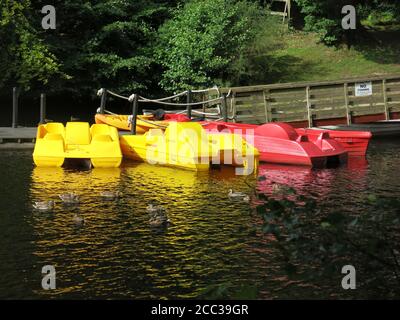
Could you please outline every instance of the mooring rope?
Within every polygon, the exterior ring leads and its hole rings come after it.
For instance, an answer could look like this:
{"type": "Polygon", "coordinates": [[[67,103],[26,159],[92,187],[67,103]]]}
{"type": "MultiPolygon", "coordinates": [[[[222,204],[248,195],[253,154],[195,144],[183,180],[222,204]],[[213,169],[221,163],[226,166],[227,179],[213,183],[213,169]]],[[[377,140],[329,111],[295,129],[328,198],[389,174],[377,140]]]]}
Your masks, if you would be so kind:
{"type": "MultiPolygon", "coordinates": [[[[166,102],[166,100],[170,100],[176,98],[186,95],[189,91],[184,91],[180,93],[167,97],[156,99],[152,99],[146,98],[142,96],[137,95],[138,99],[138,102],[148,103],[152,103],[170,106],[199,106],[201,105],[212,104],[207,107],[211,107],[214,103],[215,104],[221,103],[223,98],[219,89],[216,85],[215,87],[206,89],[195,90],[191,90],[192,93],[201,93],[208,92],[214,90],[218,92],[219,97],[212,99],[198,102],[184,103],[166,102]]],[[[111,95],[116,97],[122,99],[132,102],[134,99],[136,94],[133,94],[128,97],[123,96],[107,89],[98,89],[97,95],[100,96],[104,93],[104,90],[111,95]]],[[[192,110],[192,113],[199,115],[207,116],[212,117],[216,117],[221,115],[221,109],[218,105],[218,112],[216,113],[197,111],[199,110],[192,110]]],[[[187,115],[187,110],[167,110],[164,111],[167,113],[183,114],[186,113],[187,115]]],[[[118,115],[114,113],[104,109],[104,112],[113,115],[118,115]]],[[[229,90],[226,97],[230,97],[232,90],[229,90]]],[[[221,118],[216,121],[218,121],[223,118],[221,118]]],[[[96,111],[99,112],[99,109],[96,111]]]]}
{"type": "MultiPolygon", "coordinates": [[[[139,95],[140,102],[153,102],[170,100],[182,96],[186,95],[188,91],[184,91],[177,94],[170,96],[162,98],[154,99],[149,99],[139,95]]],[[[212,88],[197,90],[191,90],[192,93],[201,93],[208,92],[212,90],[216,90],[218,92],[219,96],[221,96],[220,91],[218,87],[214,87],[212,88]]],[[[106,88],[106,92],[116,97],[129,101],[132,96],[128,97],[123,96],[107,89],[106,88]]],[[[103,88],[97,91],[97,96],[101,96],[103,92],[103,88]]],[[[229,97],[232,91],[230,89],[226,97],[229,97]]],[[[216,100],[219,98],[211,100],[206,101],[202,102],[205,103],[216,100]]]]}
{"type": "Polygon", "coordinates": [[[140,99],[139,102],[150,103],[155,103],[163,105],[178,106],[186,106],[190,105],[191,106],[202,105],[219,101],[221,101],[221,98],[217,98],[205,101],[188,103],[180,103],[166,102],[157,100],[149,99],[141,97],[141,101],[140,99]]]}
{"type": "MultiPolygon", "coordinates": [[[[112,112],[104,109],[104,112],[111,115],[119,115],[117,114],[112,112]]],[[[99,107],[96,111],[98,112],[96,113],[100,113],[101,111],[101,110],[99,107]]]]}
{"type": "Polygon", "coordinates": [[[204,115],[208,116],[206,115],[213,116],[219,116],[220,114],[220,112],[216,113],[211,113],[203,112],[195,110],[192,110],[192,113],[201,114],[199,115],[204,115]]]}
{"type": "MultiPolygon", "coordinates": [[[[186,95],[187,92],[185,91],[180,93],[179,93],[172,96],[156,99],[152,99],[155,101],[163,101],[173,99],[181,96],[186,95]]],[[[138,97],[143,100],[149,100],[147,99],[146,98],[139,95],[138,97]]]]}
{"type": "Polygon", "coordinates": [[[187,112],[187,110],[164,110],[165,113],[172,114],[183,114],[187,112]]]}
{"type": "Polygon", "coordinates": [[[209,88],[207,89],[191,90],[192,93],[203,93],[213,90],[217,90],[218,92],[218,89],[216,88],[209,88]]]}
{"type": "Polygon", "coordinates": [[[113,92],[109,90],[107,90],[107,94],[108,93],[114,96],[125,100],[129,100],[129,98],[118,94],[113,92]]]}

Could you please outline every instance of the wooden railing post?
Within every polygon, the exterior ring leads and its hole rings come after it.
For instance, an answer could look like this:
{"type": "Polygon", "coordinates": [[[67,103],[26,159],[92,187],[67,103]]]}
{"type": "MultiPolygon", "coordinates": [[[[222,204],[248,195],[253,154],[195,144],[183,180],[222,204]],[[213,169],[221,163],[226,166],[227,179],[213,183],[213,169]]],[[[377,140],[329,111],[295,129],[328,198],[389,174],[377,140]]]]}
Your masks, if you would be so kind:
{"type": "Polygon", "coordinates": [[[232,112],[232,116],[233,120],[231,121],[236,122],[237,109],[236,106],[236,92],[232,92],[231,95],[233,96],[231,96],[232,112]]]}
{"type": "Polygon", "coordinates": [[[344,83],[344,98],[346,113],[347,125],[350,125],[352,123],[351,114],[349,107],[348,90],[348,82],[344,83]]]}
{"type": "Polygon", "coordinates": [[[101,91],[101,97],[100,110],[100,114],[104,114],[105,113],[106,101],[107,96],[107,92],[106,88],[102,88],[101,91]]]}
{"type": "MultiPolygon", "coordinates": [[[[206,120],[206,114],[205,116],[206,109],[206,105],[203,103],[202,106],[202,113],[203,111],[202,119],[203,121],[206,120]]],[[[204,91],[202,94],[202,100],[204,103],[204,101],[208,100],[208,91],[207,93],[207,97],[206,99],[206,94],[204,91]]]]}
{"type": "Polygon", "coordinates": [[[390,112],[388,104],[387,94],[386,79],[383,79],[382,82],[383,99],[384,103],[385,113],[385,118],[386,120],[390,120],[390,112]]]}
{"type": "Polygon", "coordinates": [[[136,129],[138,110],[138,95],[136,94],[133,95],[132,104],[132,114],[131,129],[131,133],[132,135],[136,135],[136,129]]]}
{"type": "Polygon", "coordinates": [[[221,101],[222,111],[223,121],[226,122],[228,121],[228,117],[227,102],[227,98],[226,93],[223,93],[222,96],[221,101]]]}
{"type": "Polygon", "coordinates": [[[40,124],[44,124],[45,123],[46,115],[46,94],[42,93],[41,92],[40,99],[40,124]]]}
{"type": "Polygon", "coordinates": [[[187,90],[187,106],[186,110],[187,116],[190,120],[192,116],[192,105],[191,107],[192,99],[192,95],[191,90],[187,90]]]}
{"type": "Polygon", "coordinates": [[[14,87],[13,90],[13,107],[12,122],[12,126],[13,128],[17,128],[18,126],[18,120],[19,96],[19,91],[17,87],[14,87]]]}
{"type": "Polygon", "coordinates": [[[311,107],[310,94],[310,86],[307,86],[306,89],[306,97],[307,109],[309,128],[313,127],[313,120],[311,107]]]}
{"type": "Polygon", "coordinates": [[[263,90],[264,110],[265,108],[265,119],[266,123],[271,122],[270,110],[268,102],[269,98],[270,92],[269,90],[263,90]]]}

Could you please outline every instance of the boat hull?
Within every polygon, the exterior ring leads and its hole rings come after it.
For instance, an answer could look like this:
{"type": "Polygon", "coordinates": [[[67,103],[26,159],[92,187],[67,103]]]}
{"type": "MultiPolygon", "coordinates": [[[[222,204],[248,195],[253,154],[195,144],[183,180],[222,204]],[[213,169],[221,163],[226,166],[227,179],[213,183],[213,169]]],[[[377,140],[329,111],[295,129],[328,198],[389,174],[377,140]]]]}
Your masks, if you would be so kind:
{"type": "Polygon", "coordinates": [[[268,123],[260,126],[256,125],[236,123],[214,122],[202,122],[203,126],[210,132],[216,131],[223,132],[230,132],[240,134],[245,138],[247,142],[257,148],[260,154],[260,161],[271,163],[301,165],[316,167],[326,167],[332,165],[343,163],[347,161],[347,152],[340,143],[330,138],[328,133],[324,132],[320,133],[315,141],[310,140],[307,135],[299,135],[290,125],[283,123],[268,123]]]}
{"type": "MultiPolygon", "coordinates": [[[[316,128],[310,129],[306,129],[300,128],[296,129],[297,135],[306,136],[311,144],[307,145],[306,141],[294,141],[284,134],[282,138],[276,137],[271,137],[269,130],[258,129],[259,134],[255,135],[253,143],[248,140],[252,140],[251,133],[248,137],[246,131],[255,130],[261,126],[251,124],[233,123],[224,122],[202,121],[201,123],[206,130],[217,132],[224,130],[231,133],[236,130],[261,152],[260,157],[260,161],[275,163],[290,164],[297,164],[320,167],[336,161],[341,162],[345,161],[346,156],[342,155],[343,151],[340,145],[347,151],[349,156],[365,156],[371,136],[370,132],[361,132],[353,131],[351,132],[331,130],[324,130],[316,128]],[[330,146],[324,150],[315,149],[312,145],[318,143],[320,135],[325,132],[328,132],[330,137],[324,136],[324,141],[334,140],[340,144],[329,141],[330,146]],[[336,158],[338,160],[331,160],[336,158]]],[[[138,133],[142,133],[150,129],[150,124],[158,122],[148,120],[145,126],[141,126],[138,133]]],[[[120,122],[127,123],[127,116],[119,116],[120,122]]],[[[169,121],[159,122],[164,126],[168,126],[169,121]]],[[[271,128],[276,124],[270,123],[268,128],[271,128]]],[[[292,130],[287,124],[286,130],[292,130]]],[[[113,119],[109,115],[105,119],[113,119]]],[[[175,119],[175,121],[182,121],[182,119],[175,119]]],[[[97,118],[105,115],[96,115],[97,118]]]]}
{"type": "Polygon", "coordinates": [[[36,141],[33,155],[33,159],[36,166],[41,167],[60,167],[68,160],[72,160],[77,163],[90,161],[94,167],[119,167],[123,158],[119,144],[118,132],[116,128],[102,124],[96,124],[89,128],[89,124],[82,122],[68,122],[65,128],[62,123],[51,123],[38,126],[36,141]]]}
{"type": "Polygon", "coordinates": [[[258,166],[259,156],[257,149],[250,145],[241,137],[230,133],[226,134],[217,133],[213,134],[207,134],[200,124],[191,122],[171,122],[167,129],[163,131],[159,129],[151,129],[143,135],[122,135],[120,138],[120,144],[123,155],[127,158],[152,164],[168,166],[198,171],[205,171],[209,170],[211,165],[229,165],[237,167],[242,167],[247,170],[256,172],[258,166]]]}
{"type": "Polygon", "coordinates": [[[400,121],[381,121],[379,122],[368,123],[358,124],[345,125],[325,126],[319,128],[326,130],[331,130],[336,132],[339,131],[367,131],[372,134],[372,138],[389,137],[396,137],[400,136],[400,121]]]}
{"type": "Polygon", "coordinates": [[[355,131],[333,130],[329,130],[317,128],[312,128],[308,129],[295,129],[300,134],[305,134],[311,139],[309,140],[315,141],[322,132],[328,132],[330,137],[340,143],[348,153],[349,157],[358,156],[365,156],[367,152],[370,140],[372,136],[371,132],[367,131],[355,131]]]}

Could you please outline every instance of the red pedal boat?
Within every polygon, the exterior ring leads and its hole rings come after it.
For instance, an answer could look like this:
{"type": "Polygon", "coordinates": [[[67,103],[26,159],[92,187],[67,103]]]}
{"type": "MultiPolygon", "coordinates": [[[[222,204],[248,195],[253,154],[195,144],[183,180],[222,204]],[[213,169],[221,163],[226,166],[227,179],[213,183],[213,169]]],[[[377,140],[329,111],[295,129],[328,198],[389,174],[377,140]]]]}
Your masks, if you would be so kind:
{"type": "MultiPolygon", "coordinates": [[[[306,135],[312,143],[317,143],[321,133],[328,132],[330,138],[339,142],[344,148],[348,152],[348,156],[352,157],[357,156],[365,156],[372,136],[372,132],[368,131],[340,130],[333,130],[322,128],[293,128],[297,133],[302,136],[306,135]]],[[[248,124],[230,123],[218,122],[226,125],[231,129],[233,125],[239,129],[243,128],[254,129],[258,127],[257,125],[248,124]]],[[[167,121],[190,121],[187,117],[182,118],[183,115],[179,114],[169,114],[167,121]]],[[[201,122],[209,127],[212,122],[205,122],[201,122]]],[[[268,131],[259,130],[262,131],[261,135],[268,134],[268,131]]]]}
{"type": "MultiPolygon", "coordinates": [[[[201,123],[206,130],[219,131],[225,130],[231,132],[235,130],[242,135],[248,135],[247,140],[253,140],[255,145],[261,153],[260,161],[284,164],[301,164],[315,166],[324,166],[335,159],[342,161],[346,157],[342,155],[345,150],[349,156],[365,156],[372,134],[367,131],[355,131],[333,130],[314,128],[307,129],[297,128],[295,129],[288,124],[274,122],[262,125],[209,121],[202,121],[201,123]]],[[[167,121],[190,121],[190,119],[180,114],[164,114],[164,121],[156,121],[151,117],[146,121],[143,130],[146,131],[152,127],[152,123],[167,125],[167,121]]],[[[128,114],[124,116],[118,116],[119,121],[127,125],[128,114]]],[[[123,130],[128,130],[129,128],[113,123],[109,125],[114,125],[123,130]]],[[[96,114],[96,122],[98,119],[96,114]]]]}
{"type": "Polygon", "coordinates": [[[343,146],[338,142],[330,137],[327,131],[321,130],[318,136],[303,134],[297,132],[293,127],[288,124],[275,122],[262,125],[220,122],[201,122],[203,126],[207,131],[216,132],[228,132],[240,134],[245,138],[247,142],[254,145],[260,153],[260,161],[272,163],[305,165],[319,168],[342,163],[347,161],[347,152],[343,146]]]}
{"type": "MultiPolygon", "coordinates": [[[[348,156],[352,157],[359,156],[365,156],[367,152],[370,141],[372,137],[372,133],[368,131],[363,131],[333,130],[318,128],[293,128],[299,135],[306,135],[310,141],[316,143],[321,133],[325,132],[329,133],[329,137],[339,142],[344,148],[348,152],[348,156]]],[[[216,122],[217,123],[222,123],[226,125],[230,128],[235,125],[238,129],[242,128],[246,128],[255,130],[258,126],[257,125],[247,124],[232,123],[216,122]]],[[[201,122],[207,126],[211,126],[211,122],[201,122]]]]}
{"type": "Polygon", "coordinates": [[[318,137],[320,133],[325,131],[328,132],[330,137],[335,140],[339,142],[347,150],[350,157],[359,156],[365,156],[368,148],[372,133],[368,131],[351,131],[333,130],[329,130],[317,128],[309,128],[305,129],[299,128],[294,129],[300,134],[304,134],[308,136],[312,142],[319,138],[318,137]]]}

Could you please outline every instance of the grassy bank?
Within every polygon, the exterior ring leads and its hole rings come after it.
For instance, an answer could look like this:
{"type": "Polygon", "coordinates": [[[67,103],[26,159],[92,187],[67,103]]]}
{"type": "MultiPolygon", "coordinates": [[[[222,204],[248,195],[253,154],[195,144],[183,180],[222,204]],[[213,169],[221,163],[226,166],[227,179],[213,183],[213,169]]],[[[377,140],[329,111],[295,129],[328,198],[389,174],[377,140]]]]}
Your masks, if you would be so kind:
{"type": "Polygon", "coordinates": [[[292,31],[282,35],[279,46],[268,54],[273,64],[267,80],[269,83],[282,82],[309,81],[330,80],[362,76],[380,75],[391,73],[400,73],[400,45],[398,32],[383,32],[371,31],[368,35],[368,39],[362,43],[350,49],[346,47],[338,48],[328,47],[318,42],[318,37],[315,33],[296,32],[292,31]]]}

